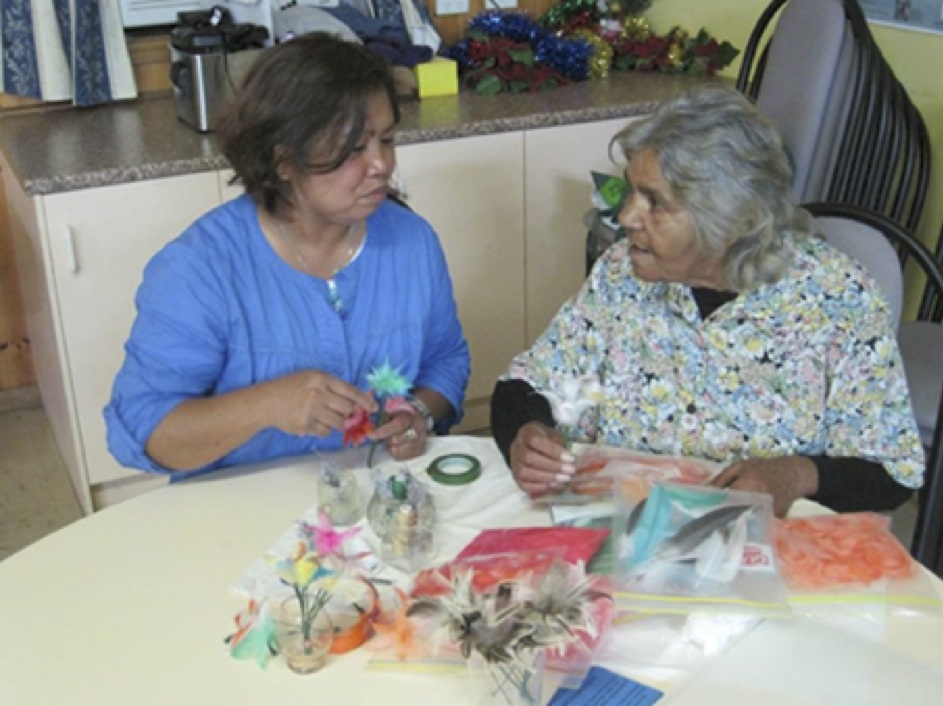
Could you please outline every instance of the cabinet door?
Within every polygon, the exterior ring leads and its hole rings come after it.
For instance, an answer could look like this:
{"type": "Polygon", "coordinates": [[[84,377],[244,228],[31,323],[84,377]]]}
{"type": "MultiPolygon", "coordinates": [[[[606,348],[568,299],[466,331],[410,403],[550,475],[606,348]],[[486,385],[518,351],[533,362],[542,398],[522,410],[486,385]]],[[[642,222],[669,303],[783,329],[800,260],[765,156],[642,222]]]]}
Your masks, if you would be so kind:
{"type": "Polygon", "coordinates": [[[463,327],[470,346],[472,372],[466,399],[466,418],[459,430],[470,431],[487,428],[491,393],[495,382],[513,356],[522,350],[524,341],[523,216],[523,135],[517,132],[412,145],[398,148],[398,166],[409,205],[430,222],[439,235],[447,257],[463,327]]]}
{"type": "Polygon", "coordinates": [[[90,485],[133,474],[119,466],[107,451],[102,411],[110,396],[112,382],[125,354],[123,349],[135,312],[133,300],[146,262],[166,243],[178,235],[201,214],[219,204],[219,190],[216,172],[198,174],[43,196],[48,242],[56,293],[63,354],[68,364],[67,383],[71,381],[74,410],[90,485]]]}
{"type": "Polygon", "coordinates": [[[526,299],[527,303],[526,344],[530,345],[545,328],[562,304],[578,290],[585,278],[585,244],[587,229],[583,222],[584,215],[592,208],[591,197],[593,189],[590,171],[619,174],[624,168],[613,163],[609,157],[609,144],[615,133],[629,122],[628,118],[603,121],[534,130],[525,133],[526,191],[526,299]]]}

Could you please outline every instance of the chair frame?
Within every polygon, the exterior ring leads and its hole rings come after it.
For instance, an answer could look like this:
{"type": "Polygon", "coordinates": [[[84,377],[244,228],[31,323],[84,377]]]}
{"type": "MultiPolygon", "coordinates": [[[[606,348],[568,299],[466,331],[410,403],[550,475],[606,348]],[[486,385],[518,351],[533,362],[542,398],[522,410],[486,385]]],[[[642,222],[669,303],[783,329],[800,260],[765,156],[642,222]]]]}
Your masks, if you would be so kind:
{"type": "MultiPolygon", "coordinates": [[[[926,203],[930,172],[930,146],[925,122],[875,43],[866,18],[857,0],[841,0],[847,27],[855,41],[852,60],[855,69],[854,84],[850,87],[848,111],[843,130],[839,131],[833,150],[834,158],[826,171],[822,193],[811,197],[822,201],[851,204],[882,213],[905,226],[911,232],[916,230],[926,203]]],[[[744,49],[735,87],[755,103],[759,97],[766,69],[769,48],[775,33],[769,34],[769,28],[789,0],[772,0],[759,17],[744,49]]]]}
{"type": "MultiPolygon", "coordinates": [[[[937,573],[943,576],[943,398],[942,396],[930,447],[927,454],[924,484],[919,493],[919,508],[911,545],[911,552],[915,559],[937,573]]],[[[813,217],[834,217],[850,219],[875,228],[885,235],[897,251],[902,267],[911,259],[918,263],[927,278],[927,290],[935,289],[939,301],[943,292],[943,266],[929,249],[908,230],[888,216],[852,205],[819,202],[803,205],[813,217]]]]}

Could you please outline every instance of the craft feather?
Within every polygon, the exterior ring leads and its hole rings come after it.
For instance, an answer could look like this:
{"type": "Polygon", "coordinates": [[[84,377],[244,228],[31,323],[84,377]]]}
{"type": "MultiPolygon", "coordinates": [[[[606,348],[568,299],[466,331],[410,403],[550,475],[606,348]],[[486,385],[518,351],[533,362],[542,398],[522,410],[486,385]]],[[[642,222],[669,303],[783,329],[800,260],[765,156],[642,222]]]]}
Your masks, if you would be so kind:
{"type": "Polygon", "coordinates": [[[664,561],[677,560],[689,557],[697,547],[715,532],[724,530],[734,521],[742,515],[752,509],[752,505],[732,505],[715,509],[686,523],[673,535],[657,546],[652,555],[652,559],[664,561]]]}
{"type": "Polygon", "coordinates": [[[732,523],[752,509],[753,505],[729,505],[712,510],[684,524],[672,535],[663,540],[654,548],[649,556],[633,569],[635,577],[643,574],[658,563],[685,561],[694,558],[697,549],[715,533],[727,533],[732,523]]]}
{"type": "Polygon", "coordinates": [[[457,571],[452,578],[452,590],[445,595],[415,600],[408,611],[410,615],[434,616],[458,645],[466,659],[474,650],[490,663],[514,662],[522,665],[521,655],[522,651],[564,647],[577,639],[581,630],[595,637],[596,627],[589,608],[593,602],[608,595],[594,589],[581,564],[574,566],[557,560],[537,579],[507,581],[480,593],[474,590],[474,570],[457,571]]]}

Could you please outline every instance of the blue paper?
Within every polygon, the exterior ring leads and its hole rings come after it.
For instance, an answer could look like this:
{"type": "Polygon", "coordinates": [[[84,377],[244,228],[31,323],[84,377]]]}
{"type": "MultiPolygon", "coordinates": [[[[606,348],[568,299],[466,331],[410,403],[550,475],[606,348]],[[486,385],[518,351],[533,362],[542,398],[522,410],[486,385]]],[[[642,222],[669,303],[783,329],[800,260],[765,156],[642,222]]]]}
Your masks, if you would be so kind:
{"type": "Polygon", "coordinates": [[[602,668],[594,666],[588,672],[579,689],[574,690],[562,689],[558,690],[547,706],[649,706],[660,700],[664,693],[602,668]]]}

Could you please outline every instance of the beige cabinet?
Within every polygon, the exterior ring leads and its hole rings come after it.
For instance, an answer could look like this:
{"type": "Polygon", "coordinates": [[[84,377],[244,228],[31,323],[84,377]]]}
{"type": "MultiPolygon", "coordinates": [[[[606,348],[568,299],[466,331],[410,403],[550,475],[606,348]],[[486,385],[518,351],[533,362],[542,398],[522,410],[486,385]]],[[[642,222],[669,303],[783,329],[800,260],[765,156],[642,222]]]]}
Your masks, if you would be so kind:
{"type": "MultiPolygon", "coordinates": [[[[609,144],[615,134],[629,122],[626,118],[532,130],[524,133],[525,146],[526,276],[526,345],[530,345],[544,329],[562,304],[578,290],[585,278],[585,242],[587,229],[583,222],[584,215],[591,207],[592,171],[616,174],[624,169],[609,158],[609,144]]],[[[615,156],[622,157],[616,148],[615,156]]]]}
{"type": "Polygon", "coordinates": [[[220,192],[216,173],[198,174],[28,198],[11,180],[6,180],[20,272],[28,273],[23,283],[31,341],[43,403],[76,491],[86,511],[93,508],[92,489],[139,473],[120,467],[107,451],[102,410],[109,398],[112,382],[123,358],[123,348],[134,314],[134,296],[145,264],[161,246],[175,237],[197,217],[220,202],[220,192]]]}
{"type": "Polygon", "coordinates": [[[466,397],[466,417],[458,431],[473,431],[488,427],[490,398],[495,381],[524,343],[524,166],[523,133],[513,132],[404,146],[397,149],[398,169],[409,205],[429,221],[438,233],[447,257],[461,320],[470,346],[472,373],[466,397]]]}

